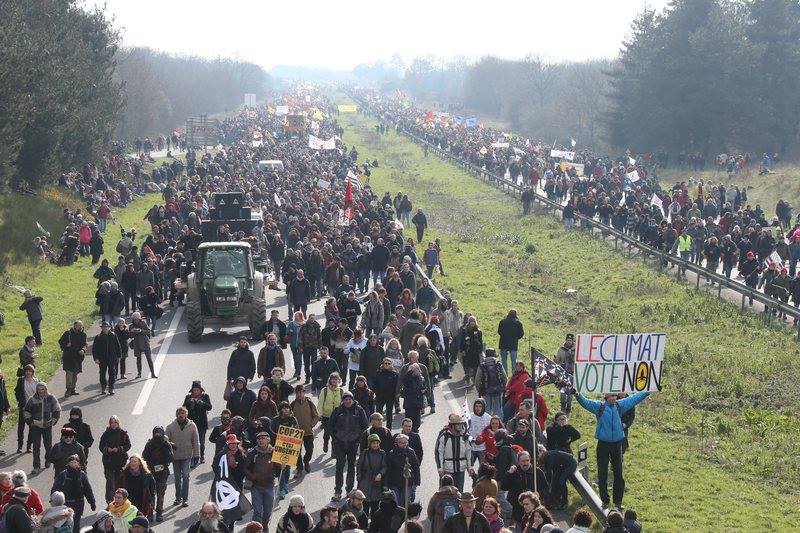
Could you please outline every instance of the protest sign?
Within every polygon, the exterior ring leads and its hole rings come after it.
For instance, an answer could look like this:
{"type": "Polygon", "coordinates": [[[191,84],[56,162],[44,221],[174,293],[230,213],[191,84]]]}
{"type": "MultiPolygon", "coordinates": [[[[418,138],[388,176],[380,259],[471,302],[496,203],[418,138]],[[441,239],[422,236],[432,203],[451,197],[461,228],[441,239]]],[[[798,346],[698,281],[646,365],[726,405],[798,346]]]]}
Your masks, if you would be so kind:
{"type": "Polygon", "coordinates": [[[256,94],[252,93],[245,93],[244,96],[244,105],[250,107],[255,107],[256,105],[256,94]]]}
{"type": "Polygon", "coordinates": [[[666,333],[638,333],[636,334],[586,334],[576,335],[574,386],[579,393],[611,393],[649,391],[661,390],[662,370],[666,333]]]}
{"type": "Polygon", "coordinates": [[[329,189],[331,184],[329,181],[322,179],[318,179],[317,182],[317,186],[322,189],[329,189]]]}
{"type": "Polygon", "coordinates": [[[334,138],[326,140],[321,139],[313,135],[309,134],[308,143],[309,148],[320,150],[332,150],[336,148],[336,142],[334,138]]]}
{"type": "Polygon", "coordinates": [[[629,179],[631,183],[635,183],[640,180],[640,175],[639,177],[638,171],[634,170],[626,174],[627,178],[629,179]]]}
{"type": "Polygon", "coordinates": [[[355,113],[358,107],[354,104],[338,104],[337,107],[339,112],[342,113],[355,113]]]}
{"type": "Polygon", "coordinates": [[[509,148],[510,144],[507,142],[493,142],[491,145],[492,148],[509,148]]]}
{"type": "Polygon", "coordinates": [[[289,107],[285,105],[279,105],[275,107],[275,113],[278,117],[279,116],[287,115],[289,111],[289,107]]]}
{"type": "Polygon", "coordinates": [[[554,158],[562,158],[571,161],[574,159],[575,153],[576,152],[551,149],[550,156],[554,158]]]}
{"type": "Polygon", "coordinates": [[[657,194],[653,193],[653,194],[650,201],[651,205],[655,206],[663,210],[663,201],[657,194]]]}
{"type": "Polygon", "coordinates": [[[282,465],[292,465],[296,464],[300,455],[302,446],[304,431],[297,428],[281,425],[278,429],[272,457],[272,462],[282,465]]]}

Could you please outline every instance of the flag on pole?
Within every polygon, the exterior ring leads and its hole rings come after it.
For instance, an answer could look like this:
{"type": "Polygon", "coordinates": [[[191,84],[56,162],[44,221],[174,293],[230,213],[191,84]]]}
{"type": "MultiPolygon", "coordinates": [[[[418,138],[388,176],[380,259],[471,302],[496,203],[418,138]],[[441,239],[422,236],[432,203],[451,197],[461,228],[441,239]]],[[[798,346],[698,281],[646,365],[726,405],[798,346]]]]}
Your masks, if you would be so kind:
{"type": "Polygon", "coordinates": [[[282,205],[282,201],[276,191],[274,194],[274,200],[277,207],[281,207],[282,205]]]}
{"type": "Polygon", "coordinates": [[[362,188],[359,178],[349,169],[346,179],[346,185],[350,186],[356,190],[360,192],[362,188]]]}
{"type": "Polygon", "coordinates": [[[573,137],[571,140],[571,147],[574,148],[575,148],[576,144],[577,144],[575,139],[573,137]]]}
{"type": "Polygon", "coordinates": [[[344,205],[347,207],[351,206],[353,202],[353,186],[348,176],[344,197],[344,205]]]}

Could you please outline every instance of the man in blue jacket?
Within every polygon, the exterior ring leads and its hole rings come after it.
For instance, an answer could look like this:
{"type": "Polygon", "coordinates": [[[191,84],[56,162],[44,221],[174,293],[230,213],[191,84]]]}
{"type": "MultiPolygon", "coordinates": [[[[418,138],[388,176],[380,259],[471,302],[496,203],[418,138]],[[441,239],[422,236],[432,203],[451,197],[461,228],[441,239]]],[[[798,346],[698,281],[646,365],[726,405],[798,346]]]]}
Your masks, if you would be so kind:
{"type": "Polygon", "coordinates": [[[597,420],[595,435],[597,440],[596,455],[598,474],[599,495],[604,507],[608,506],[609,498],[607,485],[608,467],[610,461],[614,472],[613,488],[614,505],[618,508],[622,508],[625,485],[623,474],[622,443],[625,438],[624,428],[621,416],[634,407],[649,396],[650,392],[639,392],[617,402],[617,394],[609,393],[604,395],[604,401],[591,400],[576,392],[576,399],[582,407],[596,416],[597,420]]]}

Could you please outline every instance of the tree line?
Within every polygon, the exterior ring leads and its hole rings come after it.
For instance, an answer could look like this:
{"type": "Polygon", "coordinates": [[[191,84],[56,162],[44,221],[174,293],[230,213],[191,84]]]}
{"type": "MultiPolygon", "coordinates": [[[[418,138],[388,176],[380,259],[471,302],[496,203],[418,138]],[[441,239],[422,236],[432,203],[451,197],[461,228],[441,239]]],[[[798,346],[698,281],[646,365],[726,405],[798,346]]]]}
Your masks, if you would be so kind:
{"type": "Polygon", "coordinates": [[[395,60],[358,66],[353,73],[386,89],[404,89],[428,103],[498,119],[514,131],[537,140],[567,144],[573,137],[581,144],[601,151],[616,150],[718,153],[734,151],[767,152],[796,155],[800,122],[800,4],[795,0],[672,0],[661,13],[645,8],[632,23],[629,38],[623,42],[617,59],[554,63],[535,56],[512,60],[488,56],[471,63],[461,58],[445,61],[432,57],[417,58],[399,76],[395,60]]]}
{"type": "Polygon", "coordinates": [[[169,132],[183,125],[190,114],[211,114],[229,111],[243,104],[245,93],[254,93],[260,101],[272,92],[272,79],[263,68],[255,64],[231,59],[207,59],[199,57],[176,56],[146,48],[121,49],[116,56],[117,66],[115,74],[122,86],[125,99],[125,106],[116,133],[118,138],[127,140],[169,132]]]}

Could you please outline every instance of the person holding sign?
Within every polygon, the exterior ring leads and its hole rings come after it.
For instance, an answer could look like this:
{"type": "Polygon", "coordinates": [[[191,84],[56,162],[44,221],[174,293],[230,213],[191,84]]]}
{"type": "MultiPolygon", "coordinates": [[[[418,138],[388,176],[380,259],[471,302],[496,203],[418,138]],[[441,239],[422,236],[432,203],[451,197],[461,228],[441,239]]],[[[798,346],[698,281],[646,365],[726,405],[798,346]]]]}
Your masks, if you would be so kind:
{"type": "Polygon", "coordinates": [[[276,473],[272,460],[273,447],[270,443],[271,441],[270,434],[266,431],[261,431],[256,436],[256,446],[247,451],[244,474],[251,483],[251,497],[253,508],[253,520],[262,524],[264,531],[268,529],[274,502],[274,489],[276,473]]]}
{"type": "Polygon", "coordinates": [[[625,488],[623,473],[622,445],[625,438],[625,434],[621,417],[649,396],[650,392],[642,391],[618,401],[615,393],[606,393],[603,401],[591,400],[576,392],[576,399],[583,408],[595,415],[597,420],[595,436],[597,440],[596,457],[598,476],[599,495],[604,507],[608,507],[609,497],[607,485],[608,467],[610,462],[614,472],[613,489],[614,505],[621,509],[625,488]]]}

